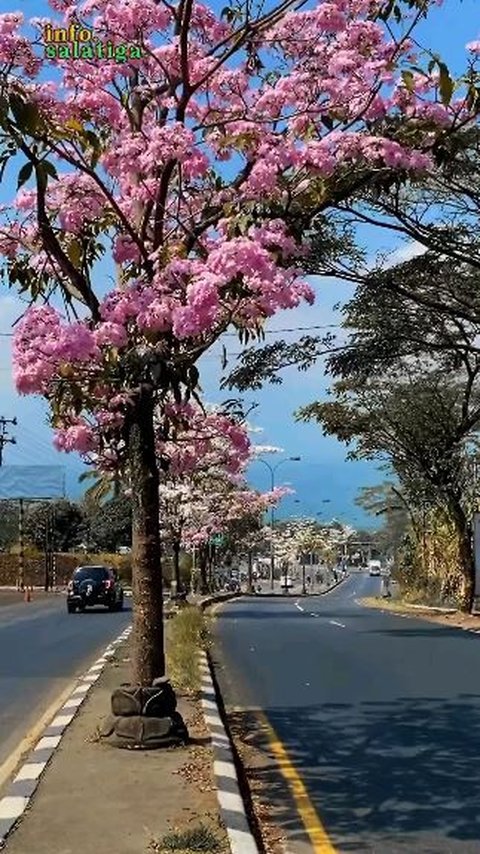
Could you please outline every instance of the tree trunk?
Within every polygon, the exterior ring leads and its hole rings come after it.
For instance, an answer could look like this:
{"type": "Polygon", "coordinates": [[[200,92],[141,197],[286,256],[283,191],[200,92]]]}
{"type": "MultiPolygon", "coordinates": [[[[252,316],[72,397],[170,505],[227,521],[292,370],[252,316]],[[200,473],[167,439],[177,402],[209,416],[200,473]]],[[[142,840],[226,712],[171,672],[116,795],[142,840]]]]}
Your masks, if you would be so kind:
{"type": "Polygon", "coordinates": [[[464,580],[464,586],[461,604],[461,609],[466,613],[471,613],[474,605],[475,581],[475,565],[473,552],[470,526],[463,509],[459,502],[455,501],[450,506],[451,515],[454,523],[458,538],[459,546],[460,569],[464,580]]]}
{"type": "Polygon", "coordinates": [[[253,593],[253,558],[252,551],[253,550],[249,549],[248,554],[248,591],[250,594],[253,593]]]}
{"type": "Polygon", "coordinates": [[[151,390],[144,387],[131,415],[128,434],[130,481],[132,496],[132,577],[133,601],[133,650],[132,661],[134,682],[143,686],[150,686],[154,679],[165,674],[164,636],[163,629],[163,599],[159,528],[159,480],[156,456],[153,414],[154,404],[151,390]]]}
{"type": "Polygon", "coordinates": [[[173,572],[175,584],[177,595],[181,590],[180,567],[180,543],[178,539],[174,539],[172,543],[173,561],[173,572]]]}
{"type": "Polygon", "coordinates": [[[204,546],[201,546],[199,550],[199,558],[200,580],[200,595],[206,595],[208,592],[208,586],[207,567],[208,559],[207,552],[204,546]]]}

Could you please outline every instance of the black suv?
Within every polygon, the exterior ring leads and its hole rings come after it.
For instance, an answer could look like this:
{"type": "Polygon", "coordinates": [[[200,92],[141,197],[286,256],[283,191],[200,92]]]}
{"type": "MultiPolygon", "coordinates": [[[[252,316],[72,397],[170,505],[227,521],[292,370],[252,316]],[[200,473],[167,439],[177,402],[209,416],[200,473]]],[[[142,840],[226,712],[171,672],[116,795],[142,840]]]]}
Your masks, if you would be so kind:
{"type": "Polygon", "coordinates": [[[83,566],[76,569],[68,585],[67,594],[67,609],[69,614],[78,611],[84,611],[86,607],[97,605],[104,605],[111,611],[120,611],[123,607],[124,593],[122,585],[117,573],[108,567],[100,566],[83,566]]]}

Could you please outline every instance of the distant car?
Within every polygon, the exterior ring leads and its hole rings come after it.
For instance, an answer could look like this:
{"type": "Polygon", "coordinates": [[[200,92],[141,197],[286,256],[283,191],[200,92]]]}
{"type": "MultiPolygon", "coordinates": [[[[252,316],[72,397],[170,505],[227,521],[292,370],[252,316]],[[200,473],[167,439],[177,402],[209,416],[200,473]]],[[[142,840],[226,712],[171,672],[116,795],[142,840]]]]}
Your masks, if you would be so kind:
{"type": "Polygon", "coordinates": [[[126,555],[131,553],[131,547],[125,546],[120,546],[118,549],[118,554],[121,555],[126,555]]]}
{"type": "Polygon", "coordinates": [[[370,576],[381,576],[381,562],[379,561],[370,561],[368,565],[369,573],[370,576]]]}
{"type": "Polygon", "coordinates": [[[78,610],[82,612],[88,607],[99,605],[106,607],[111,611],[122,611],[124,600],[124,593],[123,586],[115,570],[104,566],[81,566],[75,570],[67,588],[67,607],[68,613],[74,613],[78,610]]]}

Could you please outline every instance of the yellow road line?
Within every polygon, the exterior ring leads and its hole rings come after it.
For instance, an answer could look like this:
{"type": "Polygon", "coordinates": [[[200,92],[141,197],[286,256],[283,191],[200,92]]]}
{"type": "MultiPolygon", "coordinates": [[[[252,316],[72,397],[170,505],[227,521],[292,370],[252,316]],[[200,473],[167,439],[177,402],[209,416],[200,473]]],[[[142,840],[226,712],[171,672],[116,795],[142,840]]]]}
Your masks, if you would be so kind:
{"type": "Polygon", "coordinates": [[[305,785],[294,767],[283,744],[280,740],[264,713],[260,711],[255,712],[267,734],[271,750],[278,764],[280,769],[290,788],[296,805],[297,810],[312,844],[314,854],[337,854],[308,795],[305,785]]]}

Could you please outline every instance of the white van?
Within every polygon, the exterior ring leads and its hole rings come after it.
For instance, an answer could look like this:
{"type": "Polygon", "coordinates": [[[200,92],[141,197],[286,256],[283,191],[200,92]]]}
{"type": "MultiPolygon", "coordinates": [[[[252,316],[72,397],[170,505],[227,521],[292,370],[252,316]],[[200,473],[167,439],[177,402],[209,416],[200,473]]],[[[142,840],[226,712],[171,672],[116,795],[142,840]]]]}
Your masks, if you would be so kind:
{"type": "Polygon", "coordinates": [[[375,560],[371,560],[368,564],[369,576],[381,576],[381,561],[375,560]]]}

